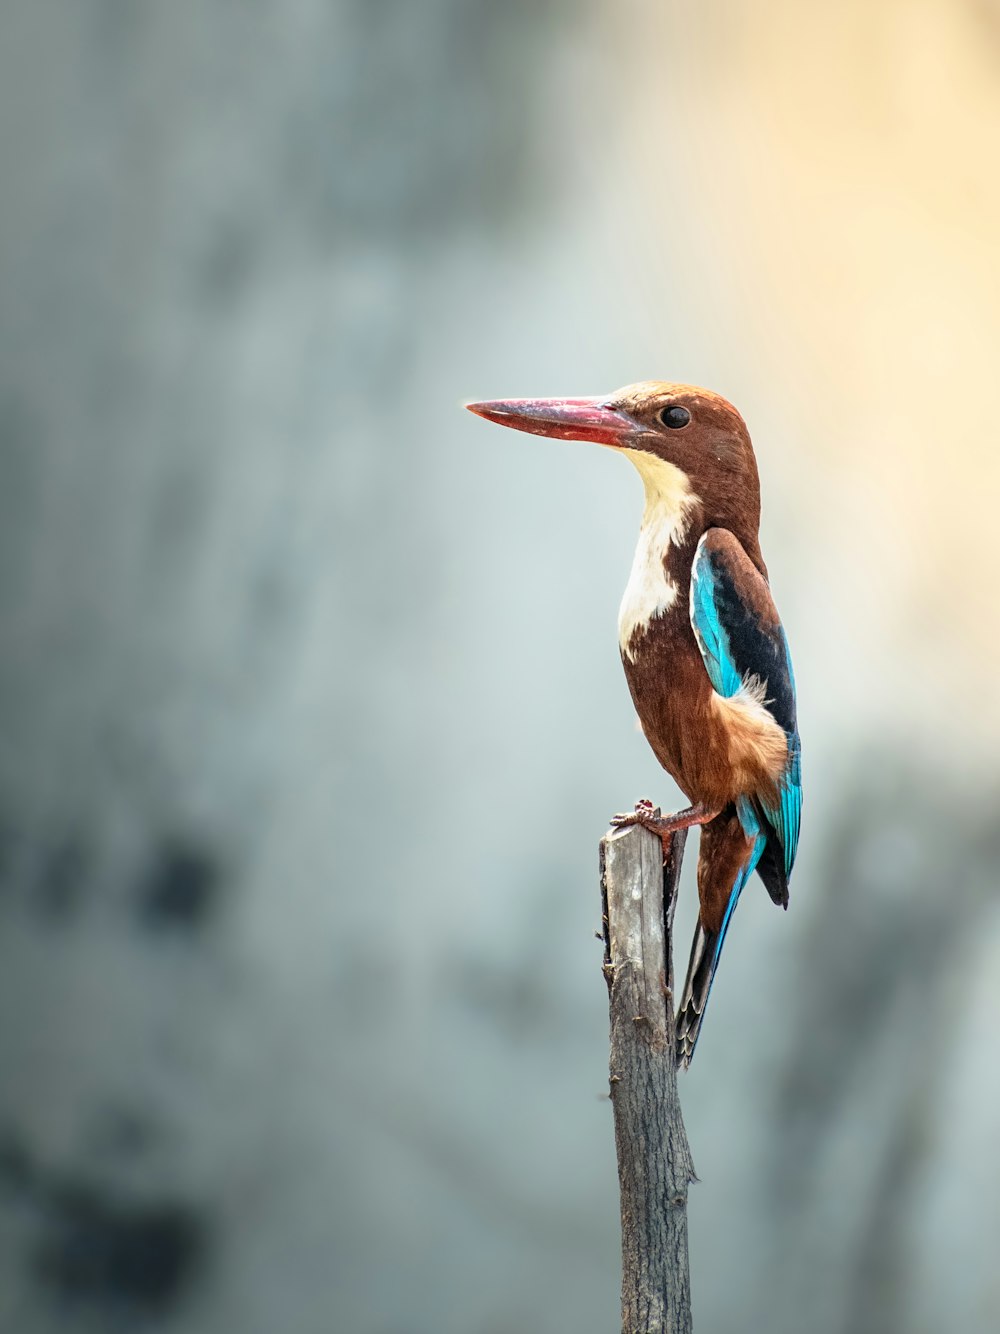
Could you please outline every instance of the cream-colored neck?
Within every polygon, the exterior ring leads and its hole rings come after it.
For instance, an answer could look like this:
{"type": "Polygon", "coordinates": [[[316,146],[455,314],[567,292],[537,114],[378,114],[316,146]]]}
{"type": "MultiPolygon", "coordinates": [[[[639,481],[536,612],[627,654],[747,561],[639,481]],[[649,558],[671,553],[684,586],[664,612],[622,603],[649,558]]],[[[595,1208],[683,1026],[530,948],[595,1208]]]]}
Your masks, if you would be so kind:
{"type": "Polygon", "coordinates": [[[665,613],[677,600],[680,590],[667,574],[664,562],[670,548],[682,540],[687,530],[690,510],[697,501],[685,473],[672,464],[644,451],[623,450],[642,477],[645,490],[645,502],[639,537],[631,571],[619,611],[619,644],[624,656],[632,661],[637,640],[648,628],[651,621],[665,613]]]}

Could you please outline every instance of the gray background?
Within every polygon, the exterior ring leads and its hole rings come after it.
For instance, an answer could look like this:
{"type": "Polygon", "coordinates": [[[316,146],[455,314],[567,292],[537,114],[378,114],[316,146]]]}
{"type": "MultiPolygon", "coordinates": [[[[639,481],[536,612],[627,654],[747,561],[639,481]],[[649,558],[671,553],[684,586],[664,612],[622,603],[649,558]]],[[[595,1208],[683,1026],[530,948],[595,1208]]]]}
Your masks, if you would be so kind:
{"type": "MultiPolygon", "coordinates": [[[[985,1331],[997,1328],[997,857],[992,724],[975,693],[995,659],[948,618],[981,611],[975,559],[919,435],[906,426],[906,384],[877,359],[880,323],[920,319],[904,298],[863,280],[868,260],[915,242],[902,221],[885,237],[833,147],[795,143],[795,117],[770,120],[757,57],[787,70],[788,5],[706,5],[705,12],[455,0],[227,4],[17,1],[4,5],[0,67],[0,1329],[338,1334],[596,1334],[617,1322],[618,1226],[597,921],[596,846],[609,814],[643,795],[678,801],[638,735],[616,653],[615,614],[638,522],[640,483],[608,453],[499,432],[459,410],[463,397],[599,392],[648,375],[707,383],[738,401],[756,438],[765,495],[763,542],[799,675],[807,798],[791,912],[775,913],[756,882],[739,909],[695,1066],[681,1088],[700,1183],[690,1199],[696,1326],[702,1331],[985,1331]],[[780,219],[807,197],[819,155],[830,195],[852,203],[843,256],[802,225],[804,266],[777,269],[780,219]],[[833,288],[846,286],[858,338],[842,341],[833,288]],[[779,205],[767,176],[786,163],[790,203],[779,205]]],[[[845,132],[868,85],[846,74],[814,94],[845,132]]],[[[837,35],[792,31],[793,50],[837,70],[837,35]]],[[[905,62],[892,44],[871,57],[877,86],[905,62]]],[[[679,920],[683,954],[695,914],[690,882],[679,920]]]]}

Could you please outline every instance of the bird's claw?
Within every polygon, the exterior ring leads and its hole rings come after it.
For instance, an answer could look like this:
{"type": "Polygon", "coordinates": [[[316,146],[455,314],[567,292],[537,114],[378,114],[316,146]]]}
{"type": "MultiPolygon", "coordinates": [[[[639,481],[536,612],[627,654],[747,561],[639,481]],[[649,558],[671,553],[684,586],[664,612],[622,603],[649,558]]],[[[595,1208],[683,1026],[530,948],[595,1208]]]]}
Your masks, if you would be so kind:
{"type": "Polygon", "coordinates": [[[640,824],[654,816],[655,809],[651,801],[647,799],[640,799],[635,805],[634,812],[618,814],[611,817],[610,824],[613,828],[620,829],[640,824]]]}

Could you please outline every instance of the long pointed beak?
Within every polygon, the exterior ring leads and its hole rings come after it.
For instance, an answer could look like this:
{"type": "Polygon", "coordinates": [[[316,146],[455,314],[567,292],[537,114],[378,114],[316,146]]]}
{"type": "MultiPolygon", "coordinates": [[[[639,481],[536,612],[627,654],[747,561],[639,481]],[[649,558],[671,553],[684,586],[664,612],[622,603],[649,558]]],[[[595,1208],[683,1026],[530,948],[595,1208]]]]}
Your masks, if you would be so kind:
{"type": "Polygon", "coordinates": [[[467,404],[468,410],[493,422],[532,434],[622,447],[637,430],[636,423],[625,414],[610,407],[599,397],[577,398],[517,399],[480,402],[467,404]]]}

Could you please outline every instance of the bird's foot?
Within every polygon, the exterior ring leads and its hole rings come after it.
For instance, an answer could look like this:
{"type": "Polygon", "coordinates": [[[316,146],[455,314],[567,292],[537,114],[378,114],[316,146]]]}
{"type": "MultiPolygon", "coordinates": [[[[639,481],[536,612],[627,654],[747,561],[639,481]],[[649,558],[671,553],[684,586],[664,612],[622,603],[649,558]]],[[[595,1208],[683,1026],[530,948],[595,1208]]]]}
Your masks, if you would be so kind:
{"type": "Polygon", "coordinates": [[[661,818],[649,799],[641,799],[635,803],[634,812],[617,814],[612,816],[609,823],[614,828],[623,828],[645,823],[646,820],[661,818]]]}
{"type": "Polygon", "coordinates": [[[679,812],[666,816],[661,816],[648,799],[643,799],[636,803],[634,812],[612,816],[610,823],[612,827],[618,829],[639,825],[658,835],[663,843],[664,856],[668,856],[671,837],[676,831],[707,823],[719,814],[719,810],[709,808],[703,803],[697,803],[679,812]]]}

